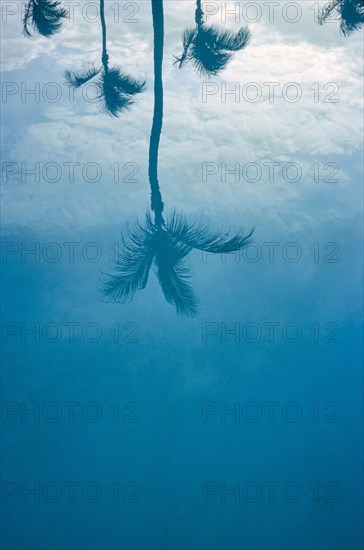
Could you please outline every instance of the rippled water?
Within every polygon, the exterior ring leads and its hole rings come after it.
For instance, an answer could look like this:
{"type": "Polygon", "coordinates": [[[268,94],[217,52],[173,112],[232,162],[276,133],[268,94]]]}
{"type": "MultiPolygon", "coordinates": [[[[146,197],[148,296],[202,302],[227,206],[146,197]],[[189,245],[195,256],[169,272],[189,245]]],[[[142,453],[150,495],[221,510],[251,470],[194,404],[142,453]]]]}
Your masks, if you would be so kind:
{"type": "Polygon", "coordinates": [[[51,3],[47,2],[2,2],[2,308],[2,451],[3,548],[7,549],[108,550],[114,549],[315,550],[359,550],[362,546],[362,238],[362,2],[216,2],[170,1],[51,3]]]}

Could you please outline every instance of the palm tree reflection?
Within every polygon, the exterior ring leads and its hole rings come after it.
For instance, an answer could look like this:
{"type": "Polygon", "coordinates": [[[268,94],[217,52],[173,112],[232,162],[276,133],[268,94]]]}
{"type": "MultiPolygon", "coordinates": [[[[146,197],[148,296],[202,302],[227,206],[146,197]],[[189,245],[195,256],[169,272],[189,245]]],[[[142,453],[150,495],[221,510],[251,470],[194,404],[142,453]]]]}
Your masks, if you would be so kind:
{"type": "Polygon", "coordinates": [[[152,5],[154,36],[154,112],[149,151],[149,179],[151,191],[151,204],[152,214],[148,213],[144,224],[137,223],[129,229],[123,240],[123,246],[117,258],[112,263],[110,272],[102,274],[103,292],[105,299],[113,302],[122,303],[133,298],[136,292],[146,287],[151,267],[154,263],[158,280],[167,302],[175,306],[178,314],[194,317],[198,312],[198,301],[191,284],[190,269],[185,257],[194,249],[202,250],[212,253],[227,253],[241,250],[251,242],[252,231],[246,234],[242,231],[222,235],[197,222],[188,222],[184,216],[174,212],[164,219],[164,206],[158,180],[158,153],[163,120],[163,90],[162,71],[164,35],[163,0],[152,0],[152,5]]]}
{"type": "Polygon", "coordinates": [[[137,291],[145,288],[147,284],[150,270],[154,262],[158,280],[167,302],[175,306],[178,314],[190,316],[195,316],[198,312],[198,301],[190,282],[191,277],[189,265],[185,261],[186,257],[192,249],[202,250],[212,253],[227,253],[243,249],[251,242],[252,231],[246,235],[242,231],[235,234],[227,234],[223,236],[198,223],[189,223],[183,216],[173,212],[166,221],[155,212],[153,218],[148,212],[144,225],[137,223],[134,227],[130,228],[117,259],[113,261],[111,272],[102,274],[103,292],[106,299],[115,303],[123,303],[132,299],[137,291]]]}
{"type": "Polygon", "coordinates": [[[32,37],[31,28],[36,32],[45,37],[50,37],[60,30],[62,23],[62,19],[67,16],[67,11],[61,7],[61,2],[56,0],[28,0],[23,19],[23,31],[26,36],[32,37]]]}
{"type": "Polygon", "coordinates": [[[250,32],[248,28],[243,27],[236,33],[229,30],[222,30],[213,26],[206,27],[203,20],[204,13],[203,13],[201,0],[197,0],[196,5],[195,17],[196,27],[193,29],[186,29],[183,35],[183,52],[179,57],[175,56],[175,61],[181,69],[186,63],[191,62],[195,65],[196,70],[203,75],[210,76],[216,75],[225,68],[233,53],[244,49],[247,45],[250,39],[250,32]]]}
{"type": "Polygon", "coordinates": [[[145,87],[145,82],[141,82],[124,73],[119,66],[109,67],[109,57],[107,51],[107,39],[105,15],[104,0],[100,0],[100,14],[102,30],[102,67],[96,67],[92,65],[79,71],[73,71],[67,70],[65,73],[66,80],[69,85],[76,89],[81,87],[90,81],[94,82],[96,89],[96,99],[99,103],[101,111],[116,117],[123,111],[131,106],[134,102],[134,96],[143,92],[145,87]]]}
{"type": "Polygon", "coordinates": [[[318,22],[322,25],[332,16],[336,14],[338,15],[340,22],[340,29],[344,36],[347,36],[355,30],[359,30],[364,24],[364,4],[363,0],[331,0],[320,12],[318,18],[318,22]]]}

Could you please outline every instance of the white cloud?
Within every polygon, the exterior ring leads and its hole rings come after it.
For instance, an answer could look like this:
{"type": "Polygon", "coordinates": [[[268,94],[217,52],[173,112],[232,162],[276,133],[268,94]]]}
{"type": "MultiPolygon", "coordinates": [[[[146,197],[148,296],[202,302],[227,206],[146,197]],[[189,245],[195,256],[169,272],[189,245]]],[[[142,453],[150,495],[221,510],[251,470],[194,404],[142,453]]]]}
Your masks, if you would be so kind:
{"type": "MultiPolygon", "coordinates": [[[[263,82],[280,82],[278,97],[285,83],[296,82],[302,87],[302,99],[297,103],[289,103],[280,97],[272,104],[266,99],[254,104],[244,101],[235,102],[229,95],[225,104],[221,100],[221,79],[214,79],[219,85],[218,93],[202,103],[202,80],[190,66],[180,70],[172,65],[173,54],[181,50],[181,35],[184,27],[194,25],[194,2],[165,2],[166,36],[164,74],[165,96],[165,117],[160,153],[160,182],[167,205],[194,213],[205,211],[216,216],[219,208],[240,217],[240,209],[250,224],[258,224],[263,213],[281,223],[285,212],[296,211],[295,223],[303,225],[317,219],[326,220],[326,213],[319,210],[316,188],[310,185],[308,167],[315,161],[328,162],[340,155],[354,154],[361,141],[361,122],[357,114],[361,104],[361,84],[360,67],[356,61],[360,32],[344,40],[334,23],[323,27],[313,24],[307,2],[301,2],[305,13],[301,22],[291,25],[278,18],[272,25],[266,19],[252,25],[253,40],[245,51],[238,53],[221,76],[230,87],[256,81],[267,94],[263,82]],[[268,183],[260,185],[202,184],[201,179],[201,162],[206,161],[229,164],[278,160],[300,161],[306,174],[305,184],[278,188],[268,183]],[[323,99],[331,91],[321,89],[327,82],[337,82],[339,103],[324,103],[323,99]],[[319,83],[323,96],[315,104],[310,86],[319,83]],[[280,215],[274,213],[279,207],[280,215]]],[[[139,24],[109,22],[108,29],[110,59],[134,75],[148,80],[147,90],[135,107],[117,121],[98,113],[95,105],[84,102],[78,93],[74,104],[69,104],[65,92],[60,103],[19,104],[19,113],[26,113],[35,108],[38,113],[31,122],[14,136],[6,160],[47,163],[56,159],[60,164],[70,161],[85,163],[96,161],[102,165],[105,177],[99,184],[56,185],[6,185],[3,189],[6,207],[5,223],[10,226],[20,224],[33,227],[62,226],[66,215],[67,223],[77,226],[97,225],[108,219],[139,210],[144,211],[148,203],[147,157],[153,105],[152,32],[149,3],[140,1],[139,24]],[[117,186],[111,183],[112,175],[108,167],[115,163],[136,162],[140,165],[139,184],[117,186]]],[[[76,23],[65,25],[64,30],[52,40],[39,39],[29,40],[17,35],[5,41],[8,56],[7,70],[19,69],[14,80],[41,81],[53,80],[63,85],[63,69],[80,67],[87,61],[97,61],[100,54],[100,26],[80,20],[76,14],[76,23]]],[[[339,212],[349,179],[350,166],[344,164],[333,208],[339,212]]],[[[354,200],[347,213],[349,217],[356,208],[354,200]]],[[[7,32],[14,31],[13,22],[5,27],[7,32]]],[[[14,98],[9,108],[14,109],[19,98],[14,98]]],[[[214,22],[221,24],[218,13],[214,22]]]]}

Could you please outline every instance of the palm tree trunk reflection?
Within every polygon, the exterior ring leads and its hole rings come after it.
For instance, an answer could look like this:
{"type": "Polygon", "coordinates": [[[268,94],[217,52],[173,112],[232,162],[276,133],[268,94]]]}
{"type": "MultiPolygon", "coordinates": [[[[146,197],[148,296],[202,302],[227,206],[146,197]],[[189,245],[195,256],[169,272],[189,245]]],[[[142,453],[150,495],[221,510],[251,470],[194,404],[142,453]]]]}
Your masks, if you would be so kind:
{"type": "Polygon", "coordinates": [[[190,268],[186,261],[186,256],[194,249],[201,250],[212,253],[228,253],[243,249],[251,242],[252,230],[246,235],[242,229],[235,233],[229,232],[221,234],[200,223],[187,221],[185,217],[174,212],[164,220],[163,215],[164,206],[158,180],[158,158],[163,119],[163,81],[162,77],[163,63],[164,31],[163,0],[152,0],[152,7],[154,38],[154,111],[149,150],[149,180],[151,192],[151,206],[153,217],[148,213],[144,224],[137,223],[129,229],[123,240],[123,246],[118,256],[112,263],[110,272],[102,274],[103,292],[105,298],[112,302],[122,303],[133,298],[136,292],[145,288],[147,284],[150,270],[154,263],[157,277],[166,301],[175,306],[178,314],[192,317],[198,314],[198,300],[191,284],[190,268]]]}
{"type": "Polygon", "coordinates": [[[107,51],[107,30],[105,16],[105,9],[104,0],[100,0],[100,17],[102,32],[102,62],[104,66],[104,67],[108,65],[108,59],[109,59],[107,51]]]}
{"type": "Polygon", "coordinates": [[[164,25],[163,0],[152,0],[153,30],[154,28],[154,111],[149,150],[149,179],[151,190],[151,206],[152,210],[155,214],[157,223],[163,223],[162,213],[164,208],[158,181],[158,154],[163,121],[163,82],[162,78],[163,64],[164,34],[164,25]]]}

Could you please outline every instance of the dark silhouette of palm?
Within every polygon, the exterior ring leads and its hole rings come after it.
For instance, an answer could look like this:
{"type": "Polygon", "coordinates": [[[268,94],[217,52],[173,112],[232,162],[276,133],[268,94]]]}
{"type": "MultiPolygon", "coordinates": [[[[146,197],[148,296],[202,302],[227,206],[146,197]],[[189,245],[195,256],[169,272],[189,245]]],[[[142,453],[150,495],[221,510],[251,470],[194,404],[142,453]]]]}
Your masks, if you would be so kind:
{"type": "Polygon", "coordinates": [[[61,2],[57,0],[28,0],[23,20],[23,31],[26,36],[32,37],[31,28],[44,37],[50,37],[60,30],[62,23],[62,19],[67,16],[67,11],[61,7],[61,2]]]}
{"type": "Polygon", "coordinates": [[[158,280],[167,302],[175,306],[178,314],[194,317],[198,312],[198,300],[191,285],[191,277],[190,268],[186,261],[186,257],[193,249],[202,250],[212,253],[227,253],[243,249],[251,242],[252,231],[247,235],[240,231],[222,235],[201,224],[187,221],[185,217],[174,212],[165,220],[163,215],[164,207],[158,180],[158,157],[163,118],[163,90],[162,71],[164,35],[163,0],[152,0],[152,5],[154,36],[154,112],[149,151],[149,179],[151,191],[151,204],[152,214],[147,213],[145,224],[138,223],[129,228],[120,253],[112,263],[110,272],[102,274],[103,294],[106,299],[113,302],[122,303],[133,298],[136,292],[146,287],[151,268],[154,263],[158,280]]]}
{"type": "Polygon", "coordinates": [[[364,4],[363,0],[332,0],[319,12],[318,20],[321,25],[325,23],[331,16],[337,13],[340,21],[340,29],[343,35],[347,36],[356,30],[358,30],[364,25],[364,4]]]}
{"type": "Polygon", "coordinates": [[[132,299],[137,291],[145,288],[147,284],[150,270],[154,262],[157,277],[167,302],[175,306],[178,314],[190,316],[195,316],[198,312],[198,302],[190,282],[190,267],[185,261],[187,255],[194,249],[201,250],[212,253],[227,253],[243,249],[251,242],[252,230],[248,235],[241,232],[233,234],[229,233],[222,235],[201,224],[188,222],[184,216],[173,212],[166,222],[162,217],[158,222],[158,215],[154,214],[154,221],[149,213],[143,226],[138,223],[128,230],[127,239],[123,241],[123,246],[117,258],[113,261],[111,273],[103,274],[103,292],[105,297],[111,301],[121,303],[132,299]]]}
{"type": "Polygon", "coordinates": [[[128,108],[135,102],[134,96],[143,92],[145,87],[145,82],[141,82],[124,73],[121,68],[117,66],[109,67],[109,57],[107,51],[107,42],[106,25],[104,5],[104,0],[100,0],[100,12],[102,31],[102,51],[101,66],[96,68],[93,64],[79,71],[65,71],[65,77],[68,84],[76,89],[81,87],[92,80],[95,84],[97,93],[96,98],[99,103],[101,111],[116,117],[123,111],[128,108]]]}
{"type": "Polygon", "coordinates": [[[217,75],[220,71],[224,69],[234,53],[245,48],[250,40],[250,32],[248,28],[243,27],[236,33],[229,30],[222,30],[213,26],[206,27],[203,20],[204,14],[202,10],[201,0],[197,0],[196,4],[195,21],[197,26],[193,29],[185,29],[183,36],[183,52],[181,56],[175,56],[175,61],[181,69],[186,63],[191,62],[194,64],[198,72],[204,75],[209,76],[217,75]]]}
{"type": "Polygon", "coordinates": [[[99,104],[101,111],[116,117],[123,111],[128,108],[135,102],[133,98],[137,94],[142,93],[145,87],[145,83],[137,81],[128,75],[122,72],[121,68],[114,66],[109,68],[108,61],[103,61],[103,66],[98,68],[92,65],[82,70],[75,72],[68,70],[64,73],[68,84],[75,88],[79,88],[94,79],[97,93],[96,98],[99,104]]]}

